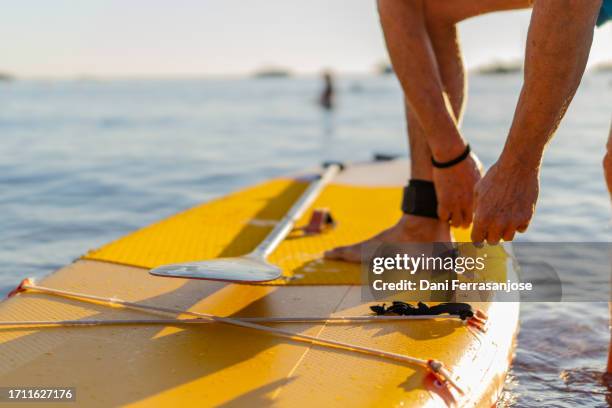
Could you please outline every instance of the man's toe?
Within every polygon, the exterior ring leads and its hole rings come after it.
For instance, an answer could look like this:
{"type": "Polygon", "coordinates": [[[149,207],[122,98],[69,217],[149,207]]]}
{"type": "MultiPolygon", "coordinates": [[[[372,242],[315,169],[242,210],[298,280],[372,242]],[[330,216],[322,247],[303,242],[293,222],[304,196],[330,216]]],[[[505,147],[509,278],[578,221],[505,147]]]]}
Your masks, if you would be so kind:
{"type": "Polygon", "coordinates": [[[345,247],[336,247],[335,249],[329,250],[324,253],[324,257],[325,259],[336,260],[341,260],[343,255],[343,252],[345,247]]]}
{"type": "Polygon", "coordinates": [[[324,258],[331,260],[337,260],[351,262],[361,262],[361,247],[360,243],[355,245],[337,247],[331,250],[324,253],[324,258]]]}

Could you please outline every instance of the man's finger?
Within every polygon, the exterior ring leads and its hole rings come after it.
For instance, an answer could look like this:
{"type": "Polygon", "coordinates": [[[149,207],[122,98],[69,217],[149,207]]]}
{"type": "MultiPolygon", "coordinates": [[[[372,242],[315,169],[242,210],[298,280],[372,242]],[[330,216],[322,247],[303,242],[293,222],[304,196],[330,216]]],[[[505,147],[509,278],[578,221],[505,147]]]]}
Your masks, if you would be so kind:
{"type": "Polygon", "coordinates": [[[471,224],[474,212],[474,209],[476,201],[474,200],[473,196],[469,196],[466,203],[461,207],[462,216],[462,220],[463,220],[462,226],[466,228],[471,224]]]}
{"type": "Polygon", "coordinates": [[[461,210],[459,208],[455,208],[452,213],[451,216],[451,225],[455,227],[461,227],[463,223],[463,219],[461,210]]]}
{"type": "Polygon", "coordinates": [[[476,214],[478,213],[478,209],[479,203],[477,189],[475,189],[473,194],[472,209],[471,213],[469,217],[469,218],[474,225],[476,224],[477,220],[476,214]]]}
{"type": "Polygon", "coordinates": [[[466,228],[467,228],[471,225],[473,217],[473,213],[472,211],[468,211],[462,210],[462,214],[463,222],[461,226],[461,227],[466,228]]]}
{"type": "Polygon", "coordinates": [[[473,202],[473,210],[474,214],[476,212],[476,208],[479,201],[478,198],[479,198],[478,185],[478,183],[474,189],[472,196],[473,202]]]}
{"type": "Polygon", "coordinates": [[[507,227],[502,236],[503,240],[507,242],[511,242],[513,239],[516,231],[515,228],[511,227],[507,227]]]}
{"type": "Polygon", "coordinates": [[[483,223],[480,219],[476,218],[475,217],[473,227],[471,235],[472,242],[477,243],[483,243],[486,237],[486,224],[483,223]]]}
{"type": "Polygon", "coordinates": [[[526,224],[522,224],[516,228],[516,231],[520,232],[518,233],[523,233],[528,229],[529,225],[529,223],[524,223],[526,224]]]}
{"type": "Polygon", "coordinates": [[[486,238],[487,242],[491,245],[495,245],[499,242],[502,237],[503,232],[504,230],[503,226],[498,223],[500,222],[494,222],[489,225],[489,227],[487,231],[486,238]]]}
{"type": "Polygon", "coordinates": [[[438,204],[437,212],[438,216],[441,221],[449,221],[451,215],[447,208],[443,206],[439,205],[438,204]]]}

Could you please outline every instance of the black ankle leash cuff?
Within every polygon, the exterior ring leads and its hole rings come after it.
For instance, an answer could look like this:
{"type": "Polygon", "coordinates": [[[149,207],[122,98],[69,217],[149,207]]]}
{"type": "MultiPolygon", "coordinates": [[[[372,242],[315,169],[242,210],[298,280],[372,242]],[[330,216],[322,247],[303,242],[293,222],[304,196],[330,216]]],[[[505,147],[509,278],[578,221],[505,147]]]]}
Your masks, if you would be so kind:
{"type": "Polygon", "coordinates": [[[466,148],[462,154],[454,159],[451,160],[446,162],[440,162],[436,161],[433,157],[431,159],[432,165],[437,168],[448,168],[453,166],[461,162],[466,159],[469,155],[471,151],[471,149],[469,143],[466,147],[466,148]]]}
{"type": "Polygon", "coordinates": [[[401,208],[404,214],[408,214],[438,219],[437,210],[437,199],[433,182],[429,181],[415,179],[411,179],[408,184],[404,189],[402,204],[401,208]]]}

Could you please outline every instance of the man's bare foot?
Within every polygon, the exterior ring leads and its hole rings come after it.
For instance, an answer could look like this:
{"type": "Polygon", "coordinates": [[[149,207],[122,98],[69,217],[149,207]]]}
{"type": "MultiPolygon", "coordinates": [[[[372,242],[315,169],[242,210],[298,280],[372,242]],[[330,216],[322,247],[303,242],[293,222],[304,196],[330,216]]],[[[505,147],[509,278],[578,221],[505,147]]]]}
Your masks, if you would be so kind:
{"type": "Polygon", "coordinates": [[[431,218],[409,215],[403,215],[400,219],[397,224],[369,239],[352,245],[344,246],[335,248],[329,251],[325,252],[324,257],[331,260],[339,260],[351,262],[360,262],[362,250],[367,244],[375,242],[380,243],[437,242],[451,242],[450,225],[446,222],[431,218]]]}

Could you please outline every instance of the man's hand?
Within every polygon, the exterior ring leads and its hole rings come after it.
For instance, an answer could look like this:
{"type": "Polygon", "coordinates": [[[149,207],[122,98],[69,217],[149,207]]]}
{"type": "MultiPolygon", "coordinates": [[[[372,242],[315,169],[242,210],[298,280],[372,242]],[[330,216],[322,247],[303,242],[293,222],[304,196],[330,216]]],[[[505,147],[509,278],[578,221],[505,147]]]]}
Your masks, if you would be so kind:
{"type": "Polygon", "coordinates": [[[504,165],[499,161],[491,167],[485,176],[477,185],[475,191],[475,208],[474,223],[472,233],[472,242],[479,243],[486,241],[490,244],[497,244],[502,238],[506,241],[511,241],[517,231],[524,232],[527,228],[534,213],[539,191],[539,168],[523,166],[519,163],[512,165],[504,165]]]}
{"type": "Polygon", "coordinates": [[[438,217],[444,221],[449,221],[454,227],[468,227],[472,221],[474,198],[474,191],[476,183],[481,179],[482,165],[475,155],[472,152],[465,160],[451,167],[441,169],[433,168],[433,179],[436,191],[438,202],[438,217]]]}

